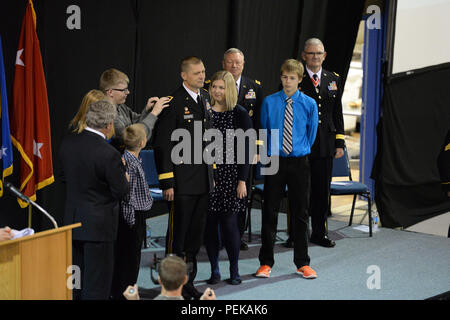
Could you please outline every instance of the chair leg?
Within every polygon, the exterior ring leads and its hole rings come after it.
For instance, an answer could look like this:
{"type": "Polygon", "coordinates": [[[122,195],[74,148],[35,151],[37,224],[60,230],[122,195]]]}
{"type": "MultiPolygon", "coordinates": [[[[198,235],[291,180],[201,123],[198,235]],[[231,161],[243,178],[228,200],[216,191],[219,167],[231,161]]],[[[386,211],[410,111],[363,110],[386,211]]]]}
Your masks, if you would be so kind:
{"type": "Polygon", "coordinates": [[[355,204],[357,195],[355,193],[353,200],[351,212],[349,223],[349,227],[350,226],[352,225],[352,221],[354,212],[355,204]]]}
{"type": "Polygon", "coordinates": [[[372,222],[371,205],[371,201],[370,194],[367,195],[368,203],[368,211],[369,227],[369,234],[371,238],[372,236],[372,222]]]}

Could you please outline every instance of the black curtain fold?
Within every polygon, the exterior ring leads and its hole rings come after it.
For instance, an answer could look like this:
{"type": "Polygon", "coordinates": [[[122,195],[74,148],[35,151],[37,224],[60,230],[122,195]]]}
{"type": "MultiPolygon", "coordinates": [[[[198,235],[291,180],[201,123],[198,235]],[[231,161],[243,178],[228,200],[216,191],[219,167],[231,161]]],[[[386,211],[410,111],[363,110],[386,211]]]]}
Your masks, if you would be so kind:
{"type": "Polygon", "coordinates": [[[376,202],[379,209],[382,225],[389,227],[407,227],[450,210],[450,201],[443,191],[438,166],[438,157],[450,126],[450,99],[447,93],[450,76],[450,68],[448,64],[439,69],[433,68],[410,76],[396,77],[387,82],[384,87],[383,112],[379,134],[379,142],[374,171],[372,175],[376,182],[376,189],[377,195],[376,202]]]}

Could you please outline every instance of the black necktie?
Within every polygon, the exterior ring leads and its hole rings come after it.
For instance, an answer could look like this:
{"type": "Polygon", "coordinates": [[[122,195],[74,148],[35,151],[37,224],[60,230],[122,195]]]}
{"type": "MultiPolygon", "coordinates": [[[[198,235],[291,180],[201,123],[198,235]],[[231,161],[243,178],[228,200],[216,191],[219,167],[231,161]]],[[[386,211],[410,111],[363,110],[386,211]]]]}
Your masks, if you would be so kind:
{"type": "Polygon", "coordinates": [[[197,96],[197,104],[201,107],[203,107],[202,100],[200,94],[197,96]]]}

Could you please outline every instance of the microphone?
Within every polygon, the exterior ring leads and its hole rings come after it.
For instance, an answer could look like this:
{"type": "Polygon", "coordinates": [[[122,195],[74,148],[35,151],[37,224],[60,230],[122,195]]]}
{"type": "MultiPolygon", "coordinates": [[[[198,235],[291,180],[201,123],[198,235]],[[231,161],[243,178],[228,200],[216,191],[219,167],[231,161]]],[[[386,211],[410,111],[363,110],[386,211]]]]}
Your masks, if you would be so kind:
{"type": "Polygon", "coordinates": [[[10,182],[6,182],[5,185],[8,189],[23,201],[27,203],[30,203],[30,199],[13,186],[10,182]]]}
{"type": "Polygon", "coordinates": [[[56,222],[52,216],[45,210],[36,203],[22,193],[10,183],[6,181],[5,185],[8,189],[23,201],[34,206],[40,210],[40,211],[50,219],[53,224],[55,228],[59,228],[56,222]]]}

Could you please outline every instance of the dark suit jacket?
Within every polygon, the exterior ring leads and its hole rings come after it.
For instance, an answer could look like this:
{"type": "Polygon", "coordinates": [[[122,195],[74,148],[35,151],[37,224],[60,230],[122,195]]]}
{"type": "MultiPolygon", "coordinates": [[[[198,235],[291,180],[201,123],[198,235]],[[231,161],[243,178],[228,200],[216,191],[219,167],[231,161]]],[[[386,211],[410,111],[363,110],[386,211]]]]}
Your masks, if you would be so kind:
{"type": "Polygon", "coordinates": [[[66,184],[67,194],[64,219],[64,224],[82,222],[82,227],[73,230],[73,239],[85,241],[115,241],[117,234],[119,207],[119,201],[128,191],[128,183],[126,179],[120,153],[98,134],[85,130],[79,134],[72,134],[65,138],[61,146],[59,154],[60,166],[59,178],[66,184]]]}
{"type": "Polygon", "coordinates": [[[343,89],[338,75],[323,69],[322,71],[319,94],[317,93],[307,71],[305,70],[302,81],[299,86],[299,90],[315,100],[318,106],[319,124],[315,142],[311,150],[310,158],[316,158],[333,157],[335,153],[335,149],[339,147],[343,148],[345,144],[344,135],[344,126],[341,101],[343,89]]]}
{"type": "MultiPolygon", "coordinates": [[[[155,160],[161,189],[165,190],[170,188],[174,188],[175,193],[183,195],[199,195],[212,191],[213,185],[213,173],[212,165],[206,165],[203,161],[203,149],[205,149],[207,143],[202,138],[205,130],[211,128],[211,118],[210,113],[206,110],[209,106],[209,95],[205,89],[200,89],[203,106],[199,106],[192,98],[182,85],[181,87],[172,94],[173,98],[168,107],[164,109],[160,116],[155,128],[154,150],[155,154],[155,160]],[[175,146],[180,147],[181,143],[187,146],[190,142],[191,150],[191,155],[187,161],[180,161],[173,163],[171,155],[172,151],[175,146]],[[175,129],[184,129],[189,133],[189,137],[183,138],[179,138],[181,142],[171,141],[171,136],[175,129]],[[198,132],[194,132],[194,123],[197,123],[198,132]]],[[[175,154],[182,156],[188,156],[179,150],[175,154]]]]}

